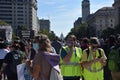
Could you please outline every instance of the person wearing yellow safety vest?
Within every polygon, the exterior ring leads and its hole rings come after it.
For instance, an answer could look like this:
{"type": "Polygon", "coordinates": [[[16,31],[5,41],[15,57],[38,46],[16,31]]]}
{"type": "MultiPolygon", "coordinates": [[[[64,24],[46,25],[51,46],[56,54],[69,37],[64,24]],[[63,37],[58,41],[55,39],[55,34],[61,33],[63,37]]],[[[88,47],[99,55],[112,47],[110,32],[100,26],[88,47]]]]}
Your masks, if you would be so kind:
{"type": "Polygon", "coordinates": [[[90,40],[90,44],[89,48],[84,50],[83,53],[81,61],[81,64],[83,68],[83,74],[84,80],[104,80],[104,74],[103,71],[104,73],[103,68],[106,64],[106,61],[107,57],[106,57],[103,49],[101,48],[99,48],[99,42],[98,38],[94,37],[93,36],[90,40]]]}
{"type": "Polygon", "coordinates": [[[71,36],[68,36],[66,43],[67,43],[66,46],[61,48],[60,53],[60,63],[61,73],[63,77],[63,80],[80,80],[81,74],[82,69],[81,66],[80,62],[82,54],[82,49],[78,47],[75,46],[76,42],[76,37],[73,35],[69,35],[71,36]]]}

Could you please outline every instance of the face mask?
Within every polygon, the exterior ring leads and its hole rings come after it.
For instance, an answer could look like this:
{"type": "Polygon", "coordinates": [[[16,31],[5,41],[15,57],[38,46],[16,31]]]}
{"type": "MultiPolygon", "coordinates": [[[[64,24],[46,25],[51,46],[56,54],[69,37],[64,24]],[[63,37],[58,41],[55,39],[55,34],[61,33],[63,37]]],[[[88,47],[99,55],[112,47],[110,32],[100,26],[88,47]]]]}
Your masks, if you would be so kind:
{"type": "Polygon", "coordinates": [[[98,47],[97,46],[93,46],[92,49],[94,52],[98,47]]]}
{"type": "Polygon", "coordinates": [[[36,50],[40,49],[39,48],[39,44],[37,43],[33,43],[33,48],[36,50]]]}
{"type": "Polygon", "coordinates": [[[73,42],[71,41],[70,41],[66,44],[69,46],[73,46],[73,42]]]}

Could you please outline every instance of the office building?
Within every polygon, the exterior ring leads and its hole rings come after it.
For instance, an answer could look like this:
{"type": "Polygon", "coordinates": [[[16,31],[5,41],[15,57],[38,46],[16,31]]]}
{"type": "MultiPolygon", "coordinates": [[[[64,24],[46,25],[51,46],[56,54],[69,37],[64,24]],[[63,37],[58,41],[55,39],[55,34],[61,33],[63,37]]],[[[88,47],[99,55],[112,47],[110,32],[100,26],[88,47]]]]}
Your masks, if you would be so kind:
{"type": "Polygon", "coordinates": [[[21,26],[23,26],[28,30],[34,30],[36,35],[38,28],[37,30],[38,25],[37,22],[38,24],[37,17],[37,0],[0,0],[0,20],[2,20],[6,22],[12,26],[14,33],[18,34],[17,33],[21,26]]]}
{"type": "Polygon", "coordinates": [[[45,30],[49,32],[50,32],[50,21],[47,19],[40,19],[39,22],[40,28],[39,26],[40,31],[45,30]]]}

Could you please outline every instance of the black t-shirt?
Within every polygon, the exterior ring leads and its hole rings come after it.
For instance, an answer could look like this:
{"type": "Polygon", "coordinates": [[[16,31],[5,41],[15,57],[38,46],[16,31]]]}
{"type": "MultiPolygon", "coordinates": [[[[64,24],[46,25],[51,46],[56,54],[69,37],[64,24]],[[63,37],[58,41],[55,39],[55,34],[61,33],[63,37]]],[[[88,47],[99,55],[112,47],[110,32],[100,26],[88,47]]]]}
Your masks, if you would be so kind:
{"type": "MultiPolygon", "coordinates": [[[[4,63],[8,64],[7,65],[5,71],[7,75],[12,75],[17,73],[14,73],[12,69],[11,70],[11,66],[13,66],[13,58],[14,58],[13,54],[14,56],[13,52],[19,54],[20,53],[15,52],[17,51],[14,51],[10,52],[5,56],[4,63]]],[[[16,57],[16,56],[15,55],[15,57],[16,57]]],[[[20,56],[19,55],[19,57],[20,57],[20,56]]],[[[17,72],[17,71],[16,70],[16,72],[17,72]]]]}

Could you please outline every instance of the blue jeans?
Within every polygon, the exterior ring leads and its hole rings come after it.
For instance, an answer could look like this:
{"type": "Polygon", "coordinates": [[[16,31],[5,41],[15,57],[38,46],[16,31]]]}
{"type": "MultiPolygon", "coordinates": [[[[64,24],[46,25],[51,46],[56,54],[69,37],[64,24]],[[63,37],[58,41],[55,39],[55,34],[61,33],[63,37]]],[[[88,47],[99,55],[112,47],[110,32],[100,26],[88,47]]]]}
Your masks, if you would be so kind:
{"type": "Polygon", "coordinates": [[[26,65],[24,69],[24,74],[25,80],[32,80],[33,78],[30,73],[26,65]]]}

